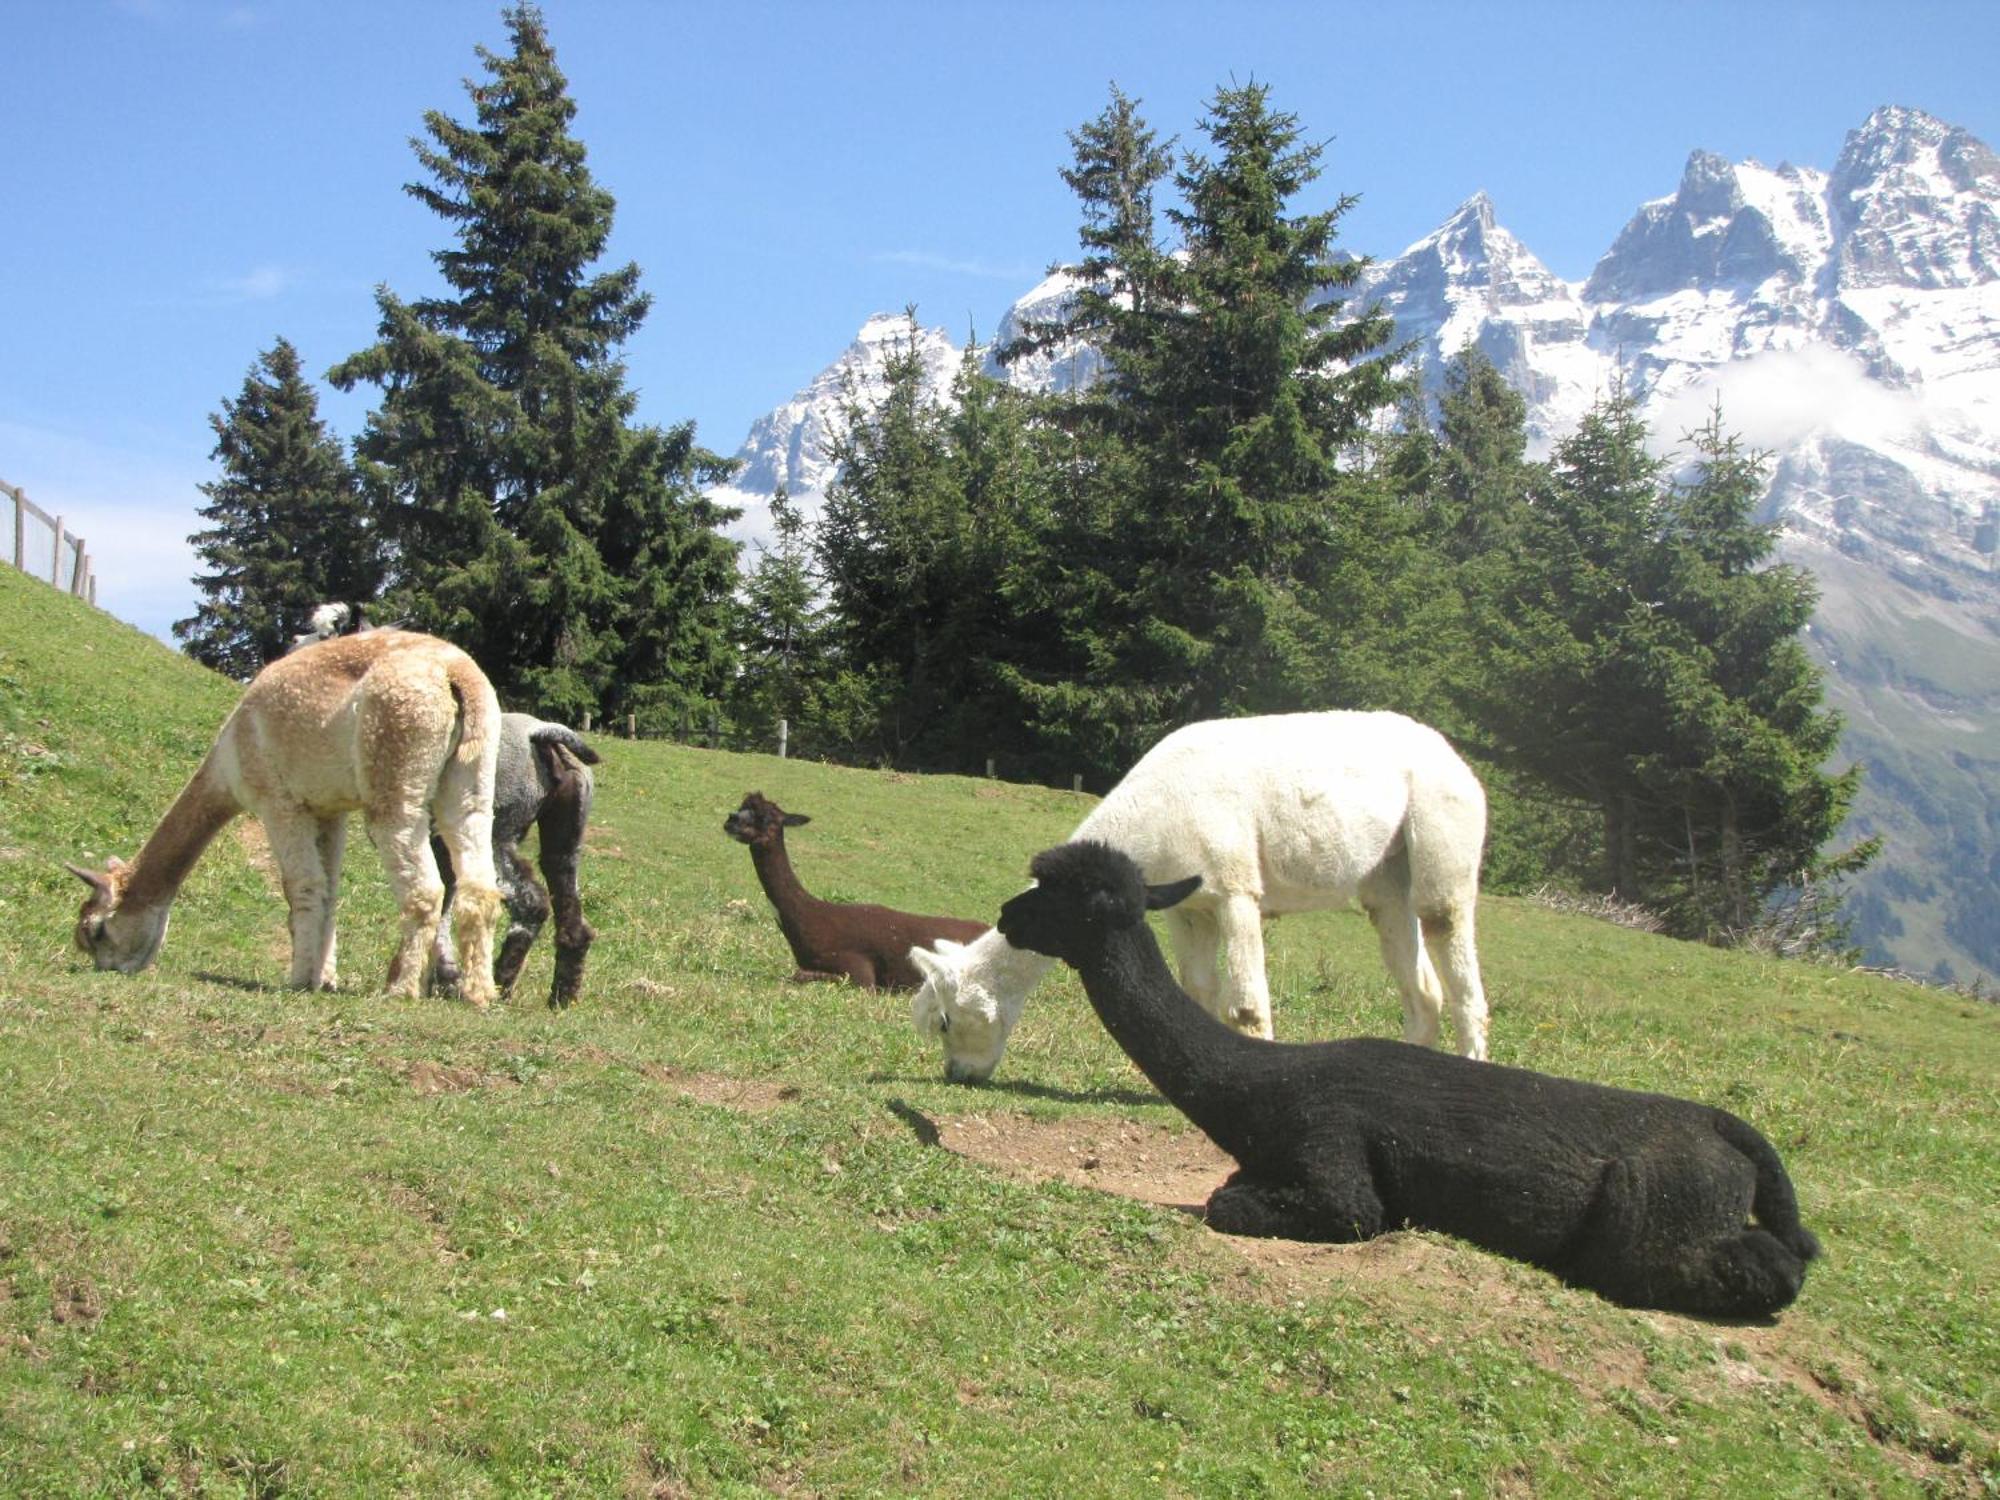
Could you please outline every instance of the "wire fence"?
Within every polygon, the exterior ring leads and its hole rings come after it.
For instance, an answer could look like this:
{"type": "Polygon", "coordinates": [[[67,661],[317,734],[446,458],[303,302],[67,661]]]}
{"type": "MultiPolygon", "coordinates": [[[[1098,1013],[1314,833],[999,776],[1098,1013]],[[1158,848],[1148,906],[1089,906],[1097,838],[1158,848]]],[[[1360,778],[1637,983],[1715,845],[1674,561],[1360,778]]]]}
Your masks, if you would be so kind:
{"type": "Polygon", "coordinates": [[[44,580],[60,590],[96,604],[96,581],[85,539],[68,531],[63,516],[49,514],[29,499],[24,490],[0,480],[0,496],[11,504],[11,561],[17,569],[44,580]]]}
{"type": "MultiPolygon", "coordinates": [[[[640,724],[636,715],[615,716],[600,721],[586,711],[580,729],[616,738],[661,740],[690,747],[748,753],[774,754],[779,757],[851,765],[867,765],[848,754],[832,753],[814,745],[797,724],[781,717],[773,728],[763,732],[726,726],[719,715],[685,717],[664,726],[640,724]]],[[[1005,764],[1001,756],[989,755],[984,759],[984,778],[1039,785],[1061,785],[1005,764]]],[[[977,767],[899,764],[894,769],[913,774],[980,775],[977,767]]],[[[1071,791],[1083,792],[1085,778],[1081,772],[1071,774],[1066,784],[1071,791]]]]}

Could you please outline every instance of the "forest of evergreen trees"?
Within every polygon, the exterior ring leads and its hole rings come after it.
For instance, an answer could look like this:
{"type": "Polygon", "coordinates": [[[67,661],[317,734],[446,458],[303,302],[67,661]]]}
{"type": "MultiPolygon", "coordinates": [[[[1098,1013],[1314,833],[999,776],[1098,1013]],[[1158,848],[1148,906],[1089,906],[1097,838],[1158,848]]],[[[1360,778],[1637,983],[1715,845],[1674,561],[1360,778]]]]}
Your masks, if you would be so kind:
{"type": "Polygon", "coordinates": [[[637,264],[600,269],[615,203],[592,178],[542,15],[526,4],[506,11],[510,51],[481,50],[470,123],[429,112],[412,194],[451,226],[438,295],[407,300],[381,288],[377,341],[332,367],[332,384],[380,391],[351,452],[326,430],[292,345],[279,338],[213,419],[220,476],[204,487],[201,606],[174,629],[195,658],[242,678],[279,653],[315,603],[339,598],[452,639],[476,656],[508,705],[571,721],[633,719],[645,734],[713,722],[772,744],[781,717],[805,753],[857,763],[1007,775],[1105,789],[1166,730],[1198,718],[1333,707],[1394,708],[1439,726],[1478,764],[1494,796],[1488,888],[1558,884],[1646,905],[1680,935],[1730,942],[1769,924],[1776,897],[1817,901],[1872,851],[1831,852],[1858,774],[1823,770],[1840,730],[1799,636],[1816,598],[1809,575],[1771,561],[1774,533],[1753,520],[1765,470],[1715,416],[1665,461],[1627,394],[1611,391],[1545,462],[1528,458],[1524,402],[1476,351],[1459,355],[1434,402],[1406,378],[1387,319],[1344,299],[1364,264],[1334,252],[1348,198],[1301,213],[1322,152],[1258,84],[1218,88],[1189,148],[1161,138],[1121,92],[1071,135],[1082,288],[1062,321],[1032,328],[1009,354],[1085,342],[1102,356],[1102,377],[1085,390],[1033,395],[986,378],[969,356],[949,393],[928,393],[914,337],[890,359],[880,399],[850,398],[818,526],[778,496],[775,541],[744,568],[705,489],[730,471],[687,424],[640,425],[619,352],[650,309],[637,264]]]}

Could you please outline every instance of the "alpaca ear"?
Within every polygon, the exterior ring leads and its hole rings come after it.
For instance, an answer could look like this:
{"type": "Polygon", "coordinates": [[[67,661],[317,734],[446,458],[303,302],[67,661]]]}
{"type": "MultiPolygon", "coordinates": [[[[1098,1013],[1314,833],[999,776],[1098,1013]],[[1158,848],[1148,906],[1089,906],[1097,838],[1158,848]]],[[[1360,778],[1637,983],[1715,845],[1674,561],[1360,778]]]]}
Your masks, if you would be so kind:
{"type": "MultiPolygon", "coordinates": [[[[939,955],[922,946],[914,946],[909,951],[909,958],[926,980],[934,980],[947,971],[949,966],[939,955]]],[[[939,946],[943,946],[942,939],[939,946]]]]}
{"type": "Polygon", "coordinates": [[[931,953],[939,957],[949,957],[959,953],[964,949],[964,944],[948,938],[941,937],[933,940],[930,946],[931,953]]]}
{"type": "Polygon", "coordinates": [[[809,815],[793,813],[786,813],[782,821],[783,826],[790,827],[802,826],[812,821],[809,815]]]}
{"type": "Polygon", "coordinates": [[[1197,873],[1180,881],[1162,885],[1147,887],[1147,910],[1161,910],[1174,906],[1191,894],[1202,882],[1202,877],[1197,873]]]}
{"type": "Polygon", "coordinates": [[[101,896],[110,897],[112,881],[106,873],[86,869],[75,864],[65,862],[64,867],[67,871],[86,883],[101,896]]]}

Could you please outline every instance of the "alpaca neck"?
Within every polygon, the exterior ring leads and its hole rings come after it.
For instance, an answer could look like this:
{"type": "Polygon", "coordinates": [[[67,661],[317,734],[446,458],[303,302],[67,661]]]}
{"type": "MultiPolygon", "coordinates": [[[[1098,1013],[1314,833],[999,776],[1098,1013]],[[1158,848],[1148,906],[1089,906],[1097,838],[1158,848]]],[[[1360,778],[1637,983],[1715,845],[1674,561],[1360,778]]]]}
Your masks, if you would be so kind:
{"type": "Polygon", "coordinates": [[[770,846],[751,845],[753,864],[761,885],[784,924],[789,924],[809,908],[824,904],[808,893],[798,879],[790,863],[781,834],[770,846]]]}
{"type": "Polygon", "coordinates": [[[135,857],[119,903],[121,911],[136,912],[170,904],[204,850],[225,825],[242,810],[214,772],[211,761],[206,760],[176,798],[135,857]]]}
{"type": "Polygon", "coordinates": [[[977,982],[1000,999],[1003,1010],[1010,1025],[1030,992],[1058,961],[1046,955],[1011,945],[996,928],[982,935],[966,946],[965,982],[977,982]]]}
{"type": "Polygon", "coordinates": [[[1077,967],[1090,1002],[1114,1040],[1161,1093],[1216,1142],[1228,1150],[1240,1117],[1247,1050],[1269,1046],[1239,1035],[1207,1013],[1181,990],[1148,930],[1143,928],[1115,937],[1077,967]]]}

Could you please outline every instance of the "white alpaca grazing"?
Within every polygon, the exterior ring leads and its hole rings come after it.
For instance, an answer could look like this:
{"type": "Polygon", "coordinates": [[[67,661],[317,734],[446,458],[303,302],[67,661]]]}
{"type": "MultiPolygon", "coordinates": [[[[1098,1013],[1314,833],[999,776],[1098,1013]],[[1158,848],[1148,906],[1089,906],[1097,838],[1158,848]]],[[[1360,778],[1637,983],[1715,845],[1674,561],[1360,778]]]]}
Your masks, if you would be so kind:
{"type": "MultiPolygon", "coordinates": [[[[1437,731],[1395,713],[1321,712],[1200,722],[1171,733],[1145,755],[1070,836],[1102,841],[1129,855],[1153,885],[1202,876],[1197,893],[1164,914],[1184,989],[1211,1012],[1251,1036],[1273,1035],[1262,938],[1263,917],[1361,903],[1377,930],[1382,956],[1402,995],[1405,1041],[1434,1046],[1447,999],[1462,1055],[1486,1057],[1487,1012],[1475,949],[1475,910],[1486,817],[1485,793],[1469,768],[1437,731]]],[[[981,1082],[996,1068],[1028,994],[1053,960],[1014,948],[996,931],[967,945],[943,944],[911,953],[926,977],[912,1004],[915,1025],[942,1040],[950,1079],[981,1082]]]]}
{"type": "Polygon", "coordinates": [[[385,988],[396,996],[418,995],[444,889],[429,841],[433,819],[459,874],[455,915],[466,999],[483,1008],[493,998],[492,937],[500,902],[494,871],[491,828],[500,713],[493,688],[469,656],[445,642],[423,634],[384,630],[336,638],[289,654],[267,667],[249,684],[209,753],[131,864],[113,858],[104,873],[68,866],[92,888],[78,920],[75,939],[100,968],[136,972],[151,963],[163,942],[173,899],[204,848],[233,817],[246,811],[261,821],[280,870],[290,914],[292,987],[333,989],[336,984],[334,910],[349,812],[359,811],[383,862],[400,911],[402,931],[385,988]]]}

